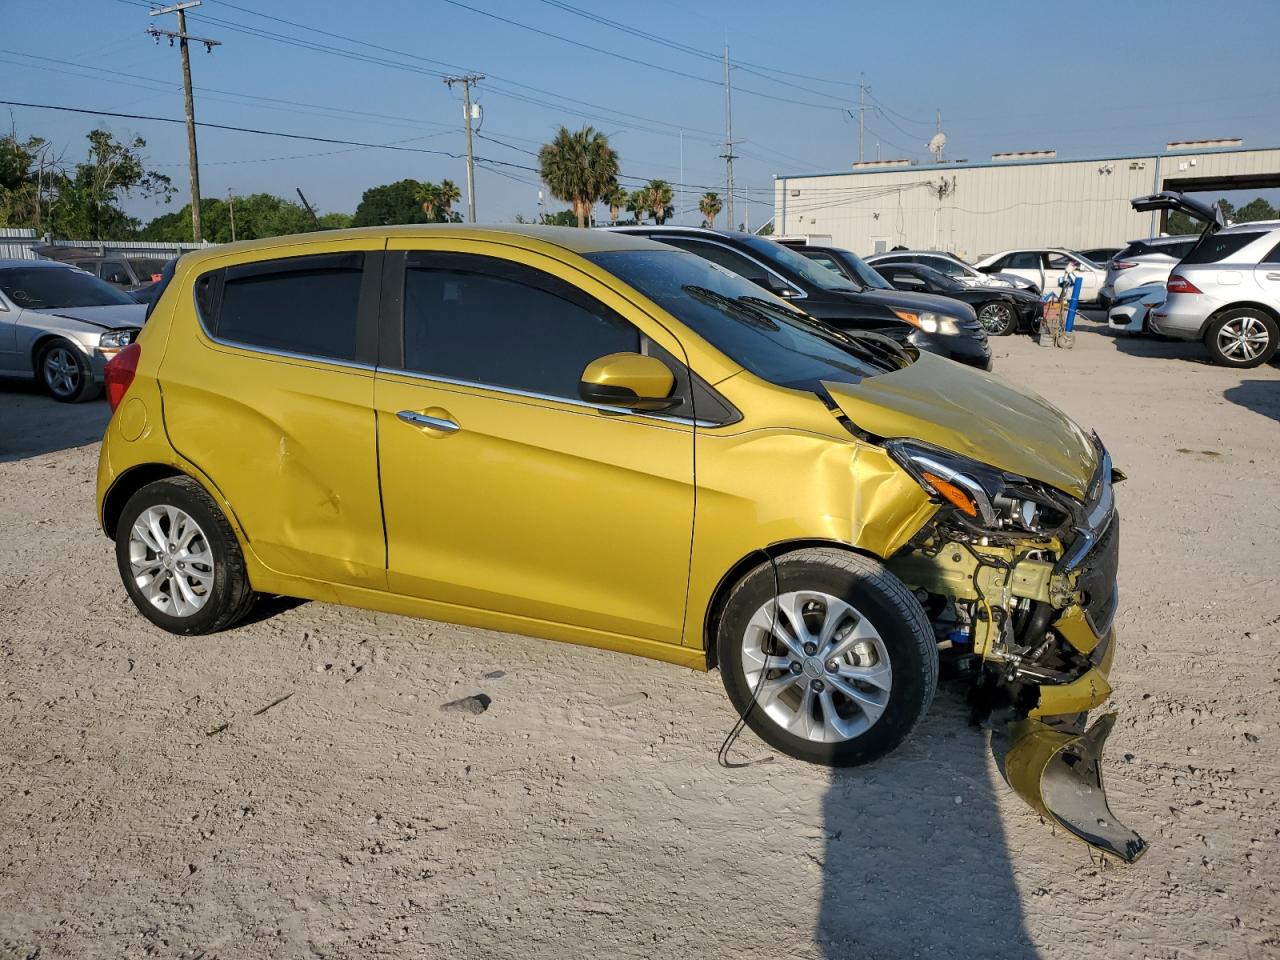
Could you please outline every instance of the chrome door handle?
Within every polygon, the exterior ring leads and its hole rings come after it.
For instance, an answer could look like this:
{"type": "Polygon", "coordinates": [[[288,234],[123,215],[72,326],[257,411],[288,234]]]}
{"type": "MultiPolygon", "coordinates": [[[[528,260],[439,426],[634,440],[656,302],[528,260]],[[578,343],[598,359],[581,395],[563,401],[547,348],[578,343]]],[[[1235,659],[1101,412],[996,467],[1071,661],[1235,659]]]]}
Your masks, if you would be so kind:
{"type": "Polygon", "coordinates": [[[460,428],[458,424],[452,420],[434,417],[408,410],[401,410],[396,415],[400,420],[415,426],[424,427],[448,433],[457,432],[460,428]]]}
{"type": "Polygon", "coordinates": [[[1280,272],[1269,272],[1265,275],[1268,280],[1280,281],[1280,272]]]}

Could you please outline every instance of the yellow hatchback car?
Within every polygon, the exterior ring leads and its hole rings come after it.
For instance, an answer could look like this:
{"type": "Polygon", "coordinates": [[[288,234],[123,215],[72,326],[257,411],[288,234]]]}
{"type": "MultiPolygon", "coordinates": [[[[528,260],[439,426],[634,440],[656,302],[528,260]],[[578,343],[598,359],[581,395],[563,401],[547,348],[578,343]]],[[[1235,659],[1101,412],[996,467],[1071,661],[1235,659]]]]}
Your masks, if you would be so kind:
{"type": "Polygon", "coordinates": [[[895,748],[929,707],[943,659],[1022,720],[1007,763],[1015,788],[1087,841],[1133,859],[1143,842],[1105,812],[1098,762],[1111,717],[1085,732],[1074,722],[1109,696],[1118,537],[1111,461],[1100,443],[1047,403],[981,373],[871,334],[846,336],[694,253],[602,230],[443,226],[340,231],[221,246],[183,256],[168,275],[141,335],[107,369],[113,415],[101,450],[97,501],[127,592],[148,620],[176,634],[203,634],[235,625],[259,593],[290,595],[608,648],[703,669],[718,665],[734,707],[769,744],[794,757],[840,766],[868,761],[895,748]],[[1080,809],[1081,782],[1096,798],[1080,809]]]}

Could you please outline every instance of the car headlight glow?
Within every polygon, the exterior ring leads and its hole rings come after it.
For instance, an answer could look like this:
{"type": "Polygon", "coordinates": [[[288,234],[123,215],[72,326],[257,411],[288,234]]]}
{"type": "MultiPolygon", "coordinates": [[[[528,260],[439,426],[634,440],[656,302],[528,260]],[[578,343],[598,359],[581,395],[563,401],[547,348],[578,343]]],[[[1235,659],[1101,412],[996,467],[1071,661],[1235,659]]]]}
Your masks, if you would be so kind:
{"type": "Polygon", "coordinates": [[[931,496],[953,509],[952,516],[963,524],[987,532],[1019,532],[1047,535],[1064,528],[1071,521],[1072,509],[1061,495],[1040,484],[952,452],[913,440],[897,439],[885,442],[886,450],[931,496]]]}
{"type": "Polygon", "coordinates": [[[135,328],[107,331],[101,335],[98,344],[101,349],[117,350],[129,345],[134,341],[138,332],[135,328]]]}
{"type": "Polygon", "coordinates": [[[959,333],[959,329],[953,319],[931,311],[915,312],[892,308],[895,315],[906,322],[916,327],[921,331],[928,334],[936,334],[955,335],[959,333]]]}

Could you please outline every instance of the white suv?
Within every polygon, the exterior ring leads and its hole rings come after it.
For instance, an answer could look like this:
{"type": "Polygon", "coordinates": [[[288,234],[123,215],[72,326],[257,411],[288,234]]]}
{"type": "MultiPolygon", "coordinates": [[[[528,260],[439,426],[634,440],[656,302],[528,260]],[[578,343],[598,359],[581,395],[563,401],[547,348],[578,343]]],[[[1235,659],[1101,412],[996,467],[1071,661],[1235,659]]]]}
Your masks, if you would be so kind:
{"type": "Polygon", "coordinates": [[[1132,241],[1108,262],[1106,276],[1098,297],[1100,306],[1108,310],[1127,294],[1141,287],[1153,284],[1164,285],[1173,268],[1195,245],[1197,236],[1165,236],[1132,241]]]}
{"type": "Polygon", "coordinates": [[[1189,200],[1178,193],[1167,192],[1131,201],[1135,210],[1176,210],[1209,222],[1195,245],[1174,268],[1168,280],[1165,302],[1150,313],[1150,331],[1183,340],[1203,340],[1215,364],[1248,369],[1271,360],[1280,348],[1280,221],[1260,221],[1225,227],[1220,212],[1189,200]]]}
{"type": "Polygon", "coordinates": [[[985,273],[1001,273],[1017,275],[1037,286],[1040,291],[1057,292],[1059,281],[1070,266],[1082,281],[1080,298],[1081,302],[1091,302],[1097,300],[1105,275],[1101,267],[1076,253],[1062,248],[1024,248],[991,255],[976,262],[974,267],[985,273]]]}

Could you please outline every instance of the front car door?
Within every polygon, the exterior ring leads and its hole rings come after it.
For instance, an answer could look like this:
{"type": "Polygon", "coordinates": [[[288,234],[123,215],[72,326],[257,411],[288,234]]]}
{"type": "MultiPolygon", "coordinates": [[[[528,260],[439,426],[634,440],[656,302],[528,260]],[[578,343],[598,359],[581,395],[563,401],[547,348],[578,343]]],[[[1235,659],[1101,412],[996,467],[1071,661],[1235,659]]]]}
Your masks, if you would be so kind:
{"type": "Polygon", "coordinates": [[[670,333],[616,292],[564,261],[506,244],[459,241],[411,239],[389,241],[382,345],[375,394],[389,584],[392,592],[439,603],[441,617],[645,652],[644,643],[681,644],[693,522],[693,424],[688,403],[665,416],[591,405],[579,399],[578,386],[585,365],[612,352],[643,352],[658,356],[677,372],[677,391],[688,386],[683,347],[670,333]]]}

